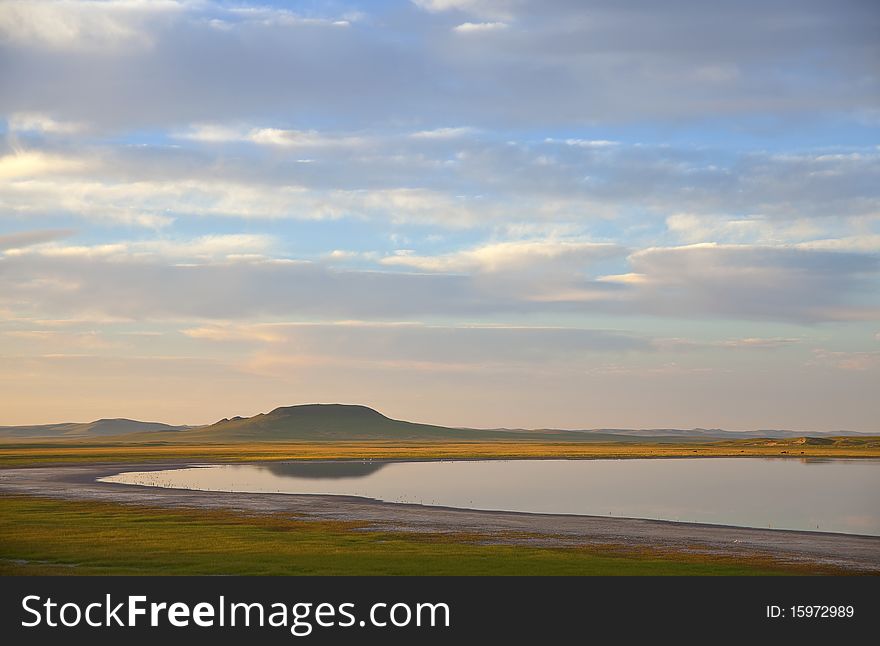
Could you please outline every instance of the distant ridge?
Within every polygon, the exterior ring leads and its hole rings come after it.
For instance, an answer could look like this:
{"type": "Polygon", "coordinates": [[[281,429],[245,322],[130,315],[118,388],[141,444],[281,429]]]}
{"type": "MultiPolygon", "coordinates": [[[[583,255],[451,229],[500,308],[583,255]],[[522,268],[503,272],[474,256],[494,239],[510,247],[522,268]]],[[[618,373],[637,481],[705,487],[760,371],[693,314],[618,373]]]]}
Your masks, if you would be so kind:
{"type": "MultiPolygon", "coordinates": [[[[829,433],[808,433],[784,430],[728,431],[717,429],[603,429],[583,430],[541,429],[488,429],[456,428],[394,420],[367,406],[350,404],[304,404],[279,407],[269,412],[247,417],[224,418],[213,424],[202,426],[178,426],[120,418],[97,420],[93,422],[0,427],[0,439],[66,439],[117,438],[124,441],[220,442],[265,441],[458,440],[462,441],[503,440],[531,440],[573,442],[631,442],[647,441],[662,443],[761,439],[792,440],[802,437],[807,444],[822,442],[806,436],[830,437],[829,433]]],[[[865,434],[840,431],[833,436],[865,436],[865,434]]]]}
{"type": "Polygon", "coordinates": [[[268,413],[246,418],[238,417],[221,420],[214,424],[186,432],[186,439],[211,441],[224,440],[358,440],[381,439],[473,439],[486,433],[493,437],[504,437],[504,431],[477,431],[414,423],[392,419],[371,408],[360,405],[336,404],[306,404],[276,408],[268,413]]]}
{"type": "Polygon", "coordinates": [[[155,422],[146,422],[122,418],[101,419],[85,423],[65,423],[42,425],[0,427],[0,438],[72,438],[105,437],[146,432],[175,432],[193,428],[188,426],[176,426],[155,422]]]}

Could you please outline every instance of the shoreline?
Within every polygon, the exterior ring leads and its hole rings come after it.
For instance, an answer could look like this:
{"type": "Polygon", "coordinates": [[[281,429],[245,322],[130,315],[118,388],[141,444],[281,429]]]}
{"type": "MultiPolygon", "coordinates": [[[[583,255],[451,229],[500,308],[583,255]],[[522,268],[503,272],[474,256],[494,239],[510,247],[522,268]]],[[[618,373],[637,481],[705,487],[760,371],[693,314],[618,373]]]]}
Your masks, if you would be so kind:
{"type": "Polygon", "coordinates": [[[0,494],[32,496],[67,500],[98,501],[162,508],[222,509],[247,514],[288,514],[304,520],[333,520],[365,523],[365,530],[385,530],[417,533],[482,534],[492,543],[555,546],[609,546],[625,548],[644,548],[735,557],[769,557],[782,563],[837,567],[855,573],[880,574],[880,537],[863,535],[780,529],[769,529],[633,518],[479,510],[382,501],[354,496],[315,494],[214,492],[101,482],[95,479],[127,471],[152,471],[203,463],[195,460],[175,460],[161,462],[135,463],[129,462],[25,467],[0,469],[0,494]]]}
{"type": "Polygon", "coordinates": [[[178,444],[146,445],[131,444],[93,445],[70,444],[56,445],[39,444],[19,445],[0,443],[0,469],[33,466],[55,466],[158,462],[174,462],[235,463],[298,460],[442,460],[649,459],[747,457],[812,460],[833,459],[880,459],[880,438],[873,438],[871,443],[855,446],[821,446],[778,443],[774,441],[765,441],[758,444],[726,443],[691,444],[603,443],[464,442],[446,443],[394,442],[332,442],[312,443],[290,442],[192,445],[178,444]]]}

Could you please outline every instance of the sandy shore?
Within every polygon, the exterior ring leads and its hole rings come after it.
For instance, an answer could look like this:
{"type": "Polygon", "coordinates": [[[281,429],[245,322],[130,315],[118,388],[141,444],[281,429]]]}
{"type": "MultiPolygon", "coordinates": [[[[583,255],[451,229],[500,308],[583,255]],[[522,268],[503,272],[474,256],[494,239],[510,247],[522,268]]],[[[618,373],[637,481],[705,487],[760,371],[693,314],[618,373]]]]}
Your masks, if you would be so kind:
{"type": "Polygon", "coordinates": [[[73,500],[91,500],[165,507],[226,509],[250,513],[285,513],[309,519],[361,521],[374,528],[414,532],[475,533],[489,536],[492,542],[544,545],[602,545],[651,548],[744,557],[764,556],[790,563],[807,563],[880,574],[880,537],[827,533],[745,528],[702,524],[606,517],[483,511],[384,502],[349,496],[231,493],[181,490],[97,482],[98,478],[126,471],[142,471],[173,468],[187,462],[157,464],[103,464],[22,468],[0,470],[0,494],[23,494],[73,500]]]}

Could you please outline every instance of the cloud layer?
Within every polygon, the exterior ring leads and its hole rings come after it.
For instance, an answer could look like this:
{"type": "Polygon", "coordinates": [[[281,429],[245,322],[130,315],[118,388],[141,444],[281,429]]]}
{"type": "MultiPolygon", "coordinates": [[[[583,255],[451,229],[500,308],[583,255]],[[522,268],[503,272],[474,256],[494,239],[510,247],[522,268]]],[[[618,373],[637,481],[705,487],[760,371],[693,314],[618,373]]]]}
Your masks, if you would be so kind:
{"type": "Polygon", "coordinates": [[[208,421],[218,397],[246,413],[298,401],[360,400],[401,416],[447,423],[522,426],[704,425],[876,428],[880,413],[867,385],[877,378],[880,317],[880,49],[880,11],[860,0],[707,3],[546,0],[398,0],[384,3],[216,2],[205,0],[8,0],[0,14],[0,318],[0,423],[56,421],[70,414],[167,416],[170,421],[208,421]],[[60,392],[62,379],[77,386],[49,412],[34,393],[60,392]],[[189,402],[178,401],[187,381],[198,383],[189,402]],[[165,394],[168,408],[150,409],[165,394]]]}
{"type": "Polygon", "coordinates": [[[143,127],[221,118],[234,119],[283,113],[297,119],[317,114],[363,122],[448,119],[481,126],[496,126],[500,120],[519,125],[577,125],[630,119],[685,118],[760,113],[777,115],[869,111],[876,107],[878,80],[870,62],[877,59],[878,12],[867,2],[736,2],[710,10],[697,0],[668,1],[660,13],[652,3],[591,2],[588,7],[568,0],[497,3],[394,3],[341,13],[298,12],[284,3],[277,6],[198,2],[114,0],[108,2],[31,0],[6,2],[0,24],[3,73],[16,89],[0,98],[0,112],[49,111],[71,121],[90,120],[104,127],[143,127]],[[345,105],[357,95],[357,116],[345,105]],[[503,112],[498,110],[497,97],[506,96],[503,112]]]}

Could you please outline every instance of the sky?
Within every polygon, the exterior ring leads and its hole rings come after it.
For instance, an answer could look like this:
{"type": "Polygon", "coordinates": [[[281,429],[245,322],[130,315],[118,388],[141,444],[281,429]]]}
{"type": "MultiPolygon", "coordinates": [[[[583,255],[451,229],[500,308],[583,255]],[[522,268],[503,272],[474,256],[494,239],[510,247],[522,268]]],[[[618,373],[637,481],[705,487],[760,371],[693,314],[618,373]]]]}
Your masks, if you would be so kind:
{"type": "Polygon", "coordinates": [[[870,0],[743,0],[715,3],[698,0],[420,0],[267,2],[188,0],[3,0],[0,4],[0,426],[125,417],[194,425],[309,402],[361,403],[403,420],[485,427],[770,429],[880,431],[880,5],[870,0]]]}

